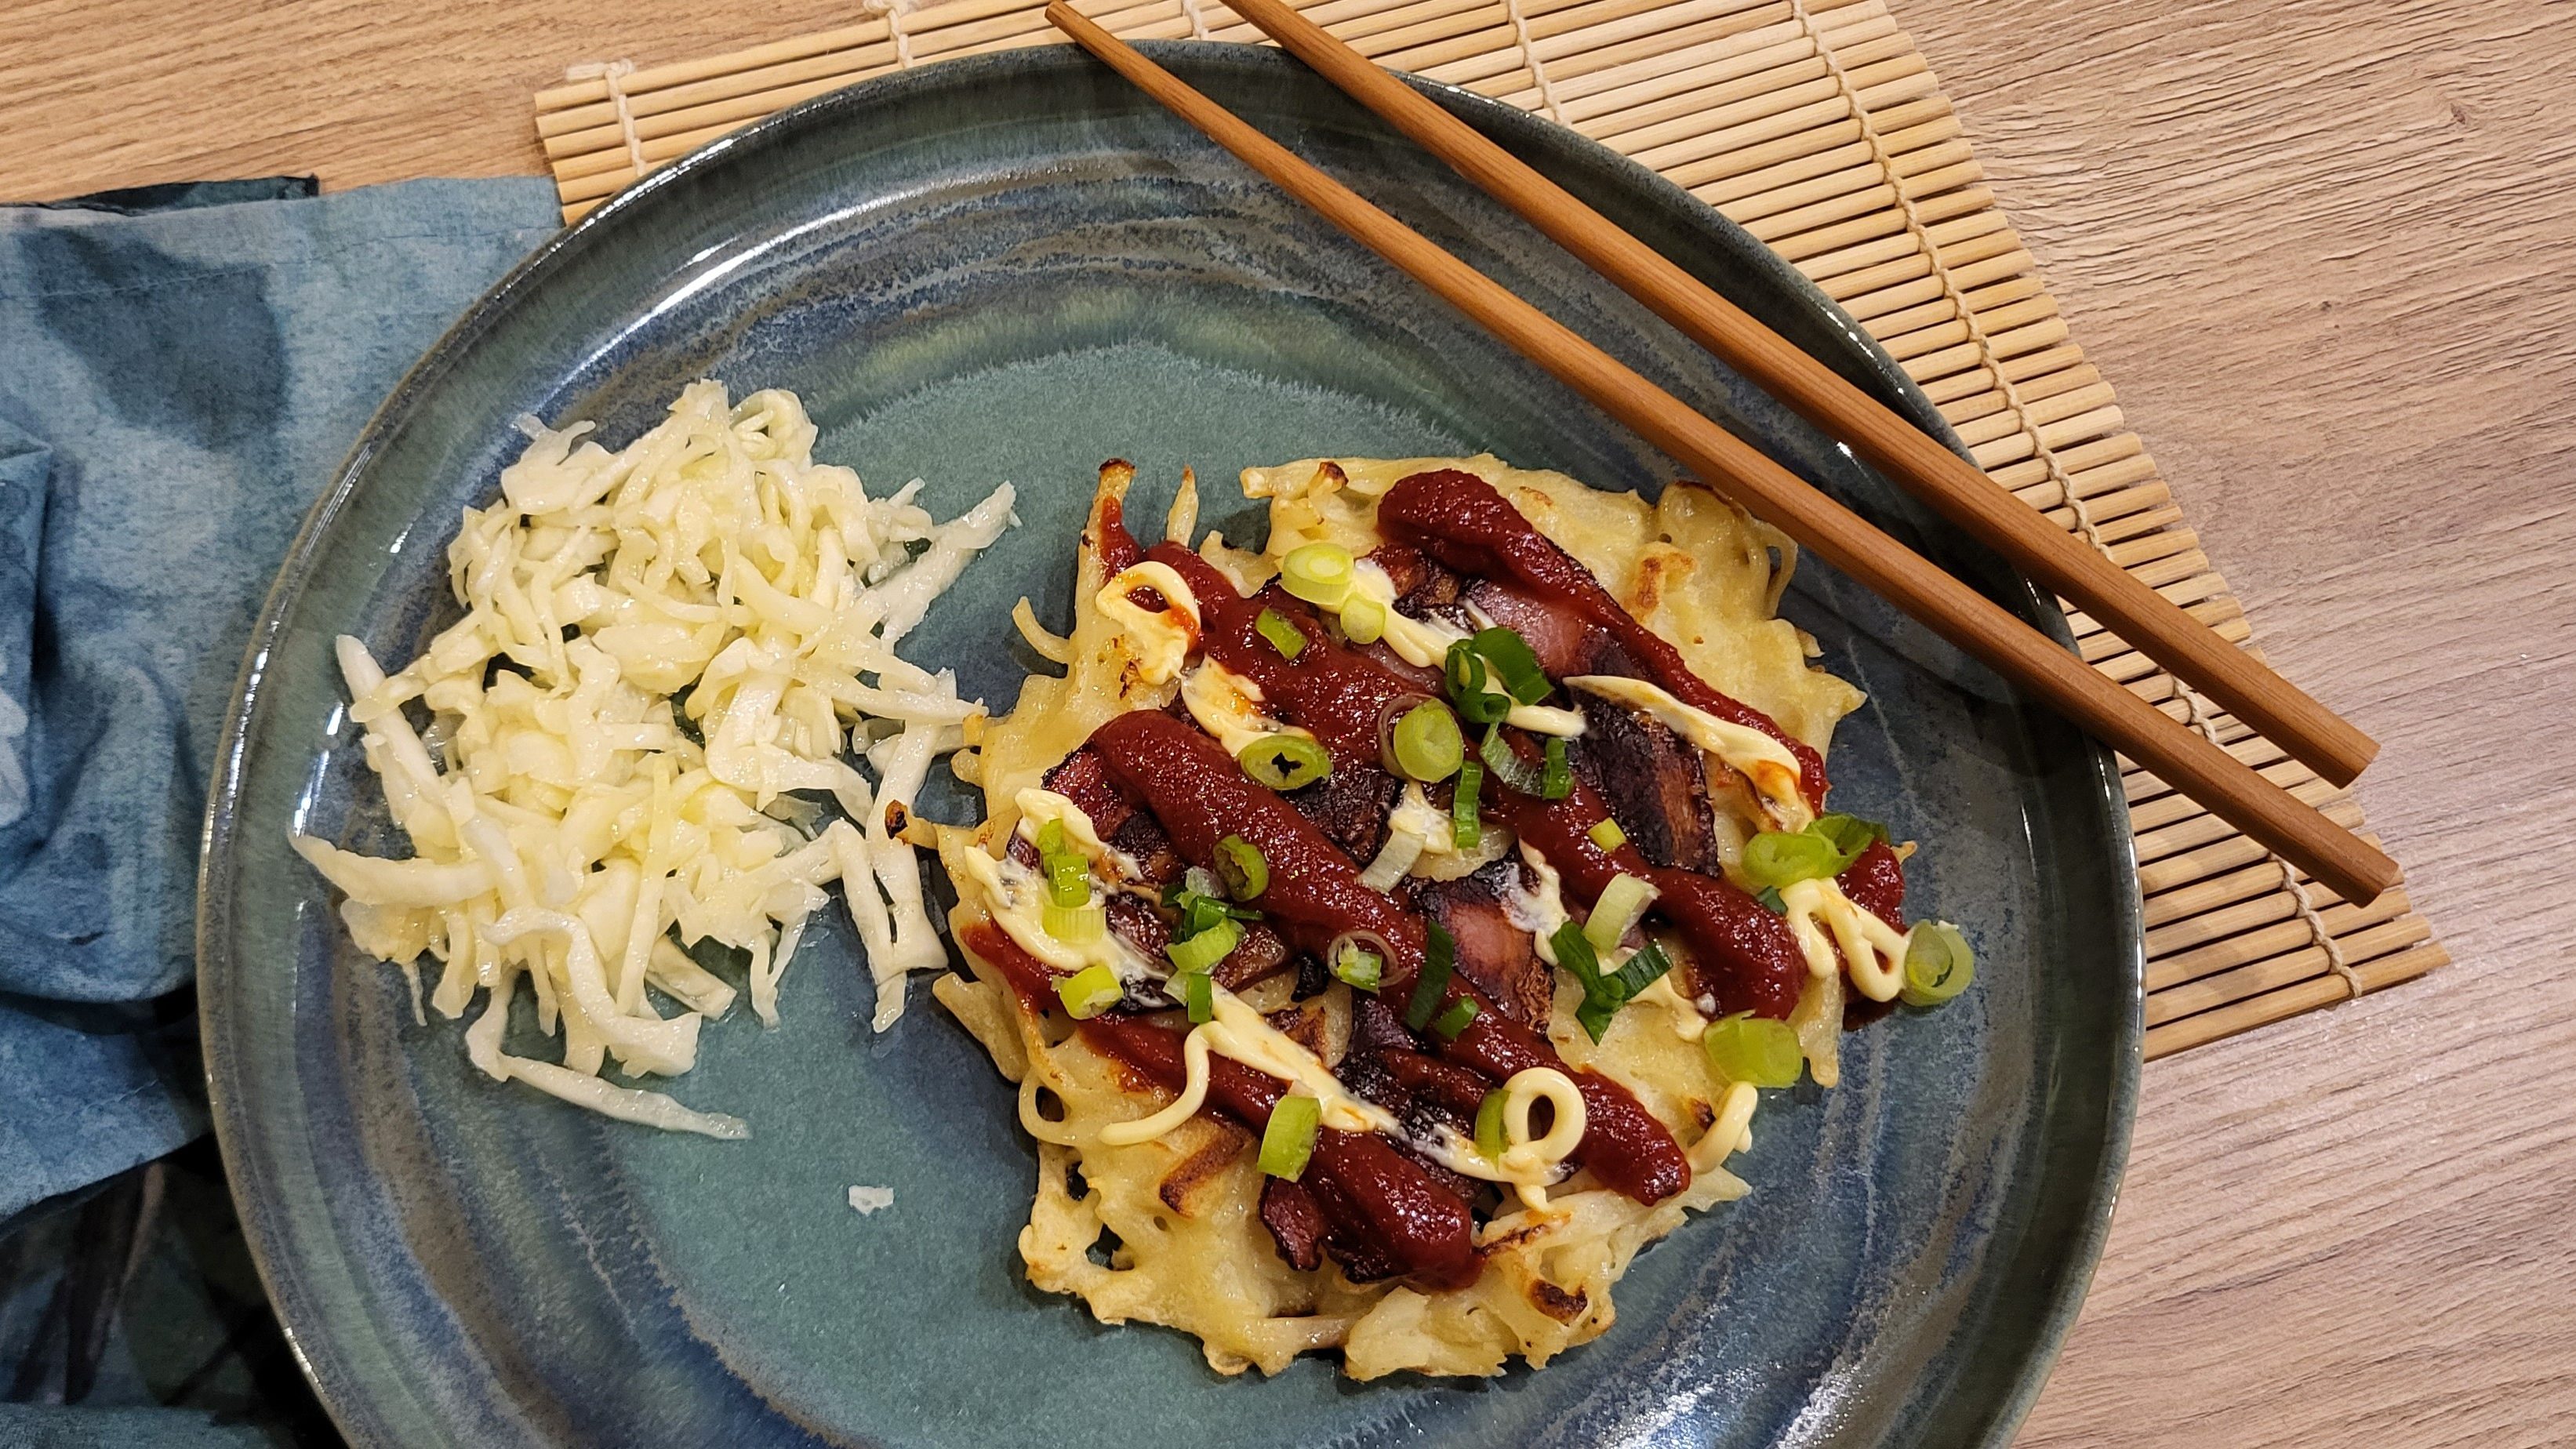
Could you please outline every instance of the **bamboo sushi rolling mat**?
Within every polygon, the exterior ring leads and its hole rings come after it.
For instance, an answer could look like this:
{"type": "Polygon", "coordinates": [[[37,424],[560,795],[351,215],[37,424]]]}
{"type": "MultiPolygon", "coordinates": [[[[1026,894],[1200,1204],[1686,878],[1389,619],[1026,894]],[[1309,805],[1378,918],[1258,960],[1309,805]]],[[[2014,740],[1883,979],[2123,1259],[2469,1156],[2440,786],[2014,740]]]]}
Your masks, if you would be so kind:
{"type": "MultiPolygon", "coordinates": [[[[1876,0],[1320,0],[1300,8],[1376,61],[1535,110],[1663,173],[1772,246],[1868,328],[1934,401],[1990,476],[2231,640],[2253,650],[2247,616],[2209,561],[2099,372],[2086,360],[1993,197],[1927,62],[1876,0]]],[[[2418,976],[2449,960],[2400,887],[2356,908],[2124,760],[2147,931],[2146,1056],[2163,1056],[2418,976]]],[[[1037,0],[953,0],[914,7],[897,0],[850,25],[705,58],[639,69],[625,62],[582,64],[535,98],[536,122],[569,223],[642,173],[773,111],[860,79],[948,57],[1060,41],[1037,0]]],[[[2078,612],[2069,616],[2086,660],[2348,827],[2364,826],[2357,803],[2078,612]]],[[[1268,42],[1217,0],[1091,0],[1082,8],[1120,36],[1268,42]]]]}

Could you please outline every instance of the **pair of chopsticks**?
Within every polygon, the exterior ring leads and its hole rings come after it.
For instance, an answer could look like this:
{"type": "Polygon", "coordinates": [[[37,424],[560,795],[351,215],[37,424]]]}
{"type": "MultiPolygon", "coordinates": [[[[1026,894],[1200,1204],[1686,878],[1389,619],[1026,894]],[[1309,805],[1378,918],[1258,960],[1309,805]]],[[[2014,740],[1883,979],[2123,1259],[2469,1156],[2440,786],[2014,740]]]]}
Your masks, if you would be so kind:
{"type": "MultiPolygon", "coordinates": [[[[2399,879],[2396,862],[2191,729],[2175,721],[1592,344],[1301,159],[1061,1],[1051,0],[1046,18],[1157,101],[1758,516],[1875,591],[2356,905],[2367,903],[2399,879]]],[[[1277,0],[1227,0],[1238,14],[1713,353],[1853,449],[1892,478],[2339,786],[2354,778],[2377,750],[2368,737],[2013,497],[1961,459],[1418,92],[1277,0]]]]}

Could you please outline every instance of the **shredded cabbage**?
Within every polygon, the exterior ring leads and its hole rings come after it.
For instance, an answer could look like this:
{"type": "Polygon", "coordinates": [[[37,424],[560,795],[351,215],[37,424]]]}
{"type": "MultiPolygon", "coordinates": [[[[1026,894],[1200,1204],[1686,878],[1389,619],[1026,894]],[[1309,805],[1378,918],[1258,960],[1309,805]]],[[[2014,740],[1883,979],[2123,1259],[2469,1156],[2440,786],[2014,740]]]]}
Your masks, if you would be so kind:
{"type": "Polygon", "coordinates": [[[695,1063],[700,1025],[731,1010],[738,992],[682,948],[712,940],[749,958],[744,994],[761,1021],[775,1025],[780,977],[835,880],[868,952],[881,1031],[902,1015],[906,974],[945,963],[904,828],[933,759],[962,746],[982,707],[958,696],[953,672],[921,670],[893,651],[963,568],[1013,520],[1009,484],[945,524],[915,502],[920,482],[872,500],[852,470],[813,461],[816,430],[794,393],[761,390],[733,404],[719,383],[687,387],[660,424],[615,454],[587,438],[588,422],[554,430],[523,417],[528,446],[502,473],[500,501],[466,511],[448,554],[452,591],[467,613],[391,676],[354,637],[336,643],[365,757],[413,851],[409,859],[369,858],[299,834],[292,846],[345,897],[340,913],[360,951],[415,972],[424,953],[442,965],[428,1003],[450,1019],[487,998],[465,1041],[478,1068],[623,1120],[720,1137],[744,1136],[746,1125],[598,1075],[611,1061],[627,1075],[679,1075],[695,1063]],[[560,1065],[504,1053],[501,1040],[520,978],[530,981],[540,1027],[563,1041],[560,1065]],[[665,1018],[647,986],[680,1008],[665,1018]]]}

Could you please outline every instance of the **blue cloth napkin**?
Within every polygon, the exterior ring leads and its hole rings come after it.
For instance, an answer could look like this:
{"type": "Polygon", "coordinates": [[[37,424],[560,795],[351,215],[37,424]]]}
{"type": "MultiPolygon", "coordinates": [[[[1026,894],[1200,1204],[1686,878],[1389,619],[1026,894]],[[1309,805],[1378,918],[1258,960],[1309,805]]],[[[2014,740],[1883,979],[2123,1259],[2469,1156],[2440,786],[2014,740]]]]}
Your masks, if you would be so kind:
{"type": "Polygon", "coordinates": [[[144,189],[56,207],[0,207],[0,1218],[168,1152],[205,1130],[191,1009],[167,995],[191,981],[196,854],[214,752],[250,625],[299,522],[383,394],[458,313],[556,227],[555,198],[544,179],[417,182],[285,200],[277,182],[144,189]]]}

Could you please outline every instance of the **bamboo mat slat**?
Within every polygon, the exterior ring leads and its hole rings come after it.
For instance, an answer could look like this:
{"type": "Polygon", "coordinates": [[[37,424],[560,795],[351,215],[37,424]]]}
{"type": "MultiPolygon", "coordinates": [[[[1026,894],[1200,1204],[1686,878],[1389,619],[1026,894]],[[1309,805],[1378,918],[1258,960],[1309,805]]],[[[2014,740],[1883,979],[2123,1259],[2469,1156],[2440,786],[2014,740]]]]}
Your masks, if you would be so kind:
{"type": "MultiPolygon", "coordinates": [[[[1300,9],[1373,58],[1539,112],[1664,173],[1769,244],[1860,320],[1937,404],[1989,476],[2235,643],[2259,653],[2243,609],[2210,563],[2098,369],[2087,361],[1991,191],[1935,76],[1881,0],[1312,0],[1300,9]]],[[[2166,1055],[2414,978],[2449,959],[2401,888],[2357,909],[2124,760],[2148,929],[2147,1056],[2166,1055]]],[[[751,120],[856,80],[951,56],[1058,41],[1037,0],[952,0],[919,6],[875,0],[855,23],[717,55],[650,66],[586,63],[535,97],[536,124],[569,223],[645,172],[751,120]]],[[[2357,804],[2080,613],[2069,616],[2085,660],[2343,823],[2362,826],[2357,804]]],[[[1264,39],[1215,0],[1092,0],[1087,12],[1126,38],[1264,39]]]]}

